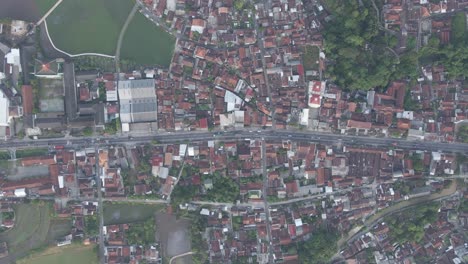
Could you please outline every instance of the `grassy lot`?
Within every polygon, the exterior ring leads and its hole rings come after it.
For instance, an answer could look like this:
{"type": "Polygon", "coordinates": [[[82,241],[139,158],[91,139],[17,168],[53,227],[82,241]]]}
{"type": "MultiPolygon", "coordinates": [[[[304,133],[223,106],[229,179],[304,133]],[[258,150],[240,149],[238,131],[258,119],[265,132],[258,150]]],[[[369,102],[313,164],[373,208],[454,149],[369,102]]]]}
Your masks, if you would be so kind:
{"type": "Polygon", "coordinates": [[[76,71],[84,71],[98,69],[104,72],[114,72],[115,70],[115,64],[114,59],[105,57],[93,56],[79,56],[81,57],[77,57],[73,58],[74,65],[76,71]]]}
{"type": "Polygon", "coordinates": [[[319,68],[319,62],[318,64],[319,56],[319,51],[318,47],[314,46],[306,46],[305,49],[303,56],[303,65],[305,70],[318,70],[319,68]]]}
{"type": "Polygon", "coordinates": [[[133,5],[134,1],[124,0],[64,0],[47,19],[49,32],[56,46],[64,51],[75,54],[88,52],[101,53],[109,55],[114,55],[119,33],[133,5]]]}
{"type": "Polygon", "coordinates": [[[147,220],[149,218],[154,216],[156,212],[162,210],[164,207],[164,205],[135,204],[128,203],[105,203],[103,208],[104,212],[104,225],[127,223],[136,222],[147,220]]]}
{"type": "Polygon", "coordinates": [[[16,158],[20,159],[21,158],[44,155],[48,153],[48,149],[46,148],[35,148],[33,149],[29,149],[17,150],[16,153],[16,158]]]}
{"type": "Polygon", "coordinates": [[[32,250],[36,250],[55,242],[55,240],[71,232],[71,222],[63,219],[54,219],[52,216],[52,207],[50,203],[39,202],[39,203],[20,204],[14,205],[15,215],[16,213],[15,225],[12,229],[0,234],[0,242],[7,242],[11,259],[24,257],[32,250]]]}
{"type": "Polygon", "coordinates": [[[0,151],[0,160],[6,160],[10,159],[10,155],[8,151],[2,151],[4,150],[0,151]]]}
{"type": "Polygon", "coordinates": [[[78,245],[72,244],[72,245],[61,247],[52,247],[46,250],[32,255],[23,259],[17,261],[16,264],[60,264],[64,263],[69,264],[80,264],[82,263],[97,264],[98,262],[97,254],[94,246],[88,246],[78,245]]]}
{"type": "Polygon", "coordinates": [[[11,229],[1,234],[0,235],[0,242],[7,242],[10,253],[16,256],[22,256],[28,251],[42,246],[46,239],[49,228],[50,220],[50,208],[47,203],[42,205],[22,204],[14,205],[16,215],[15,226],[11,229]]]}
{"type": "Polygon", "coordinates": [[[41,16],[42,16],[59,0],[35,0],[36,4],[41,16]]]}
{"type": "Polygon", "coordinates": [[[158,65],[166,67],[170,65],[175,44],[175,38],[157,26],[143,15],[138,12],[131,21],[125,33],[122,44],[121,57],[124,60],[128,60],[138,64],[149,65],[158,65]]]}

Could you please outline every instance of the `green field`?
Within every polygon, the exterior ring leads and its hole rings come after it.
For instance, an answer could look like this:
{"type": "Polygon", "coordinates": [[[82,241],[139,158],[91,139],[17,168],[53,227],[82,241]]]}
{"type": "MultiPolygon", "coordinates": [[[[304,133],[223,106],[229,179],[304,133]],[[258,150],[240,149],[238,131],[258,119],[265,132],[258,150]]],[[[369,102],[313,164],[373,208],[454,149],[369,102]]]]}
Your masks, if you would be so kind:
{"type": "Polygon", "coordinates": [[[28,257],[17,261],[16,264],[64,264],[62,263],[71,264],[79,264],[83,263],[90,264],[97,264],[98,262],[97,254],[93,246],[73,245],[61,247],[56,247],[50,248],[42,252],[37,253],[32,255],[28,257]]]}
{"type": "Polygon", "coordinates": [[[28,251],[42,247],[69,233],[71,229],[70,221],[64,220],[53,220],[51,216],[51,204],[42,202],[37,204],[18,204],[14,206],[15,214],[16,214],[15,225],[12,229],[0,234],[0,242],[7,242],[10,255],[14,257],[22,257],[28,254],[28,251]]]}
{"type": "Polygon", "coordinates": [[[54,44],[59,48],[67,52],[74,54],[90,52],[110,55],[114,55],[117,43],[118,36],[123,25],[134,3],[130,0],[64,0],[47,19],[48,29],[54,44]]]}
{"type": "Polygon", "coordinates": [[[16,153],[16,158],[20,159],[21,158],[29,157],[46,155],[48,153],[48,149],[46,148],[33,148],[35,149],[30,149],[17,150],[16,153]]]}
{"type": "Polygon", "coordinates": [[[170,64],[175,45],[175,38],[156,25],[139,12],[137,12],[127,28],[123,39],[121,51],[121,58],[124,60],[128,60],[137,64],[146,65],[158,65],[168,67],[170,64]]]}
{"type": "Polygon", "coordinates": [[[319,51],[318,47],[314,46],[306,46],[305,49],[303,56],[303,65],[305,70],[318,70],[319,68],[319,62],[318,64],[319,56],[319,51]]]}
{"type": "Polygon", "coordinates": [[[162,205],[154,205],[123,203],[105,203],[103,208],[104,212],[104,225],[128,223],[143,221],[149,218],[154,216],[156,212],[161,210],[165,207],[162,205]]]}
{"type": "Polygon", "coordinates": [[[36,3],[38,8],[41,15],[41,16],[45,14],[58,0],[36,0],[36,3]]]}
{"type": "Polygon", "coordinates": [[[10,159],[10,155],[8,151],[2,151],[4,150],[0,151],[0,160],[8,160],[10,159]]]}

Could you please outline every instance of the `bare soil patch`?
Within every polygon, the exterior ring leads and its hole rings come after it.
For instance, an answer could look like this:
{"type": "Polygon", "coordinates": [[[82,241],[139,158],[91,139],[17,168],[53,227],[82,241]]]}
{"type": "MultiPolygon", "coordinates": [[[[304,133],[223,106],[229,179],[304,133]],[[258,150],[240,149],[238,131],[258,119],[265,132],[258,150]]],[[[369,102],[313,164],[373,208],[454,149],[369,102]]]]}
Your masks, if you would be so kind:
{"type": "MultiPolygon", "coordinates": [[[[157,240],[161,242],[163,249],[164,256],[169,258],[173,256],[185,253],[191,251],[190,237],[189,230],[190,221],[186,219],[178,219],[173,215],[165,213],[156,213],[157,240]]],[[[183,257],[184,263],[191,263],[191,256],[184,258],[183,257]]]]}

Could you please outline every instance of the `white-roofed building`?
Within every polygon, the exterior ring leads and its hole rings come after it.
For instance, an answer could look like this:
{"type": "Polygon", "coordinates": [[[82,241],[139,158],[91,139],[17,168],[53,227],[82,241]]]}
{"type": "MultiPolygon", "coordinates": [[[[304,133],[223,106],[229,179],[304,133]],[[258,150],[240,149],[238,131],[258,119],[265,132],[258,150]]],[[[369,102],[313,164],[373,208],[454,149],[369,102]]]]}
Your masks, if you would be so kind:
{"type": "MultiPolygon", "coordinates": [[[[10,52],[5,55],[6,63],[12,65],[10,66],[14,66],[18,67],[20,73],[21,72],[22,72],[20,56],[20,50],[18,49],[11,49],[10,52]]],[[[12,72],[12,67],[10,67],[10,75],[12,72]]]]}
{"type": "Polygon", "coordinates": [[[122,124],[126,123],[149,122],[153,122],[157,120],[157,100],[155,90],[155,81],[152,79],[143,79],[141,80],[127,80],[118,82],[118,92],[120,103],[120,117],[122,124]]]}
{"type": "Polygon", "coordinates": [[[226,111],[229,112],[236,110],[240,110],[241,107],[243,102],[241,98],[235,94],[230,91],[226,91],[224,99],[224,101],[227,105],[227,107],[226,111]]]}
{"type": "Polygon", "coordinates": [[[25,188],[21,188],[19,189],[15,189],[14,194],[17,197],[26,197],[27,195],[26,190],[25,188]]]}
{"type": "Polygon", "coordinates": [[[295,226],[297,227],[301,227],[303,225],[302,220],[303,219],[297,218],[299,219],[295,219],[295,226]]]}
{"type": "Polygon", "coordinates": [[[4,126],[5,127],[9,126],[10,117],[9,114],[10,101],[9,100],[2,90],[0,90],[0,126],[4,126]]]}

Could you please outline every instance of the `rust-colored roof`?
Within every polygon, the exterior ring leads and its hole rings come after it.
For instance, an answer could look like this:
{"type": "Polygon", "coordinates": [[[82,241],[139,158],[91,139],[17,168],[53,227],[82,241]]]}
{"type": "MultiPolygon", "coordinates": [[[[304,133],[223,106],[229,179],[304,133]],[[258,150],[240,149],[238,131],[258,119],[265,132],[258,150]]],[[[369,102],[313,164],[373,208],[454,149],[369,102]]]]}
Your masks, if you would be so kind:
{"type": "Polygon", "coordinates": [[[29,115],[33,113],[33,99],[32,86],[28,85],[23,85],[22,88],[22,93],[23,107],[23,111],[24,115],[29,115]]]}

